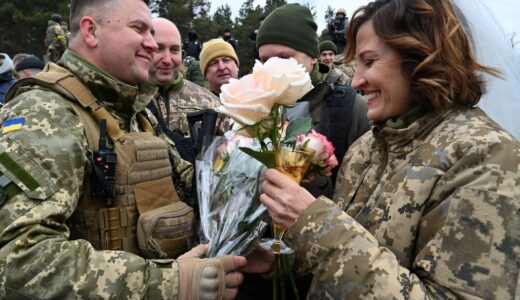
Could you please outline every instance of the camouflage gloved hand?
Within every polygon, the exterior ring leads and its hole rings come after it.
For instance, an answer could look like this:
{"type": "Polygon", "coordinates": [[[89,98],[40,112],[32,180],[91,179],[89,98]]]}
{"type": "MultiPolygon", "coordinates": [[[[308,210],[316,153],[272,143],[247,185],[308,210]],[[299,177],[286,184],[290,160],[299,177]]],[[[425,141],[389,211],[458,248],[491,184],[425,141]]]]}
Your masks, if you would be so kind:
{"type": "Polygon", "coordinates": [[[203,255],[207,250],[207,246],[200,245],[182,256],[177,260],[179,267],[179,290],[178,299],[201,299],[205,300],[222,299],[234,299],[238,291],[238,286],[242,283],[243,275],[235,270],[245,266],[247,260],[243,257],[235,256],[227,256],[208,259],[201,259],[195,256],[198,254],[203,255]]]}

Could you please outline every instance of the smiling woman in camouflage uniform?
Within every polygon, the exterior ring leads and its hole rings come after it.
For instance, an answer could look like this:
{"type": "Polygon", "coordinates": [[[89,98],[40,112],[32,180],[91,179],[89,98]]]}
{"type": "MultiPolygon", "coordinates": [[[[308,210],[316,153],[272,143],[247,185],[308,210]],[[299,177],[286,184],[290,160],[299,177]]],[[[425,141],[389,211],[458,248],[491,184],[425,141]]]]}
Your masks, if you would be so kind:
{"type": "Polygon", "coordinates": [[[353,144],[347,153],[340,171],[333,201],[321,196],[316,199],[298,185],[275,170],[267,170],[261,198],[275,221],[288,227],[287,240],[305,267],[314,273],[309,299],[372,299],[487,298],[510,299],[518,295],[518,280],[520,261],[520,144],[475,106],[483,93],[483,85],[478,71],[494,74],[493,70],[478,64],[473,57],[468,40],[448,0],[379,0],[359,9],[354,15],[349,29],[346,59],[355,58],[358,66],[352,82],[353,87],[365,93],[369,105],[368,116],[373,122],[372,129],[353,144]]]}

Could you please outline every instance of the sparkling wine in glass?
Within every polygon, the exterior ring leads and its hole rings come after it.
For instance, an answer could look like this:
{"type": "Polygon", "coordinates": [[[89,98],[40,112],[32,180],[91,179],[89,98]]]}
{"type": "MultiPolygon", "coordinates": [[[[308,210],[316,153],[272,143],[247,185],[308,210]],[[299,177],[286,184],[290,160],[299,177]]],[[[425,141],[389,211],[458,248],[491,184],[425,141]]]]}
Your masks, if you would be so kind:
{"type": "MultiPolygon", "coordinates": [[[[312,150],[305,151],[297,150],[287,147],[283,147],[275,150],[275,159],[276,169],[298,183],[300,183],[312,160],[313,154],[312,150]]],[[[262,239],[260,245],[265,249],[270,250],[275,254],[288,254],[294,251],[287,244],[282,241],[283,236],[286,230],[285,227],[273,221],[272,223],[273,233],[273,239],[262,239]]]]}

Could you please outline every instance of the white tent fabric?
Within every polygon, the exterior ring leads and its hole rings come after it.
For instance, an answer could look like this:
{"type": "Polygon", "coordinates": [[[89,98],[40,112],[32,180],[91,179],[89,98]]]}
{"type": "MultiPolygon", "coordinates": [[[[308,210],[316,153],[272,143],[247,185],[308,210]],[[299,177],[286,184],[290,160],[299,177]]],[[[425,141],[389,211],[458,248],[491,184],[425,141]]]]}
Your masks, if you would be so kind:
{"type": "Polygon", "coordinates": [[[480,102],[479,105],[488,115],[509,132],[520,140],[520,52],[512,47],[511,43],[487,3],[483,0],[454,0],[453,2],[459,9],[458,13],[462,13],[465,20],[466,29],[472,40],[476,57],[481,64],[495,68],[501,72],[503,79],[498,78],[484,74],[486,81],[486,92],[480,102]]]}

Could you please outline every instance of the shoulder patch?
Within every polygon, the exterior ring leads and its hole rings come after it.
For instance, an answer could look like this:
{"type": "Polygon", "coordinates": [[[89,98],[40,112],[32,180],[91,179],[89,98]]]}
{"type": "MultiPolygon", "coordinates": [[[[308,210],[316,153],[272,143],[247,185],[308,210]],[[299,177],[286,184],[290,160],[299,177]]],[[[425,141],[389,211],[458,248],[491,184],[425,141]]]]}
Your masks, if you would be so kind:
{"type": "Polygon", "coordinates": [[[11,119],[4,122],[2,128],[2,134],[5,134],[12,131],[20,130],[25,122],[25,118],[24,117],[20,117],[22,118],[11,119]]]}

